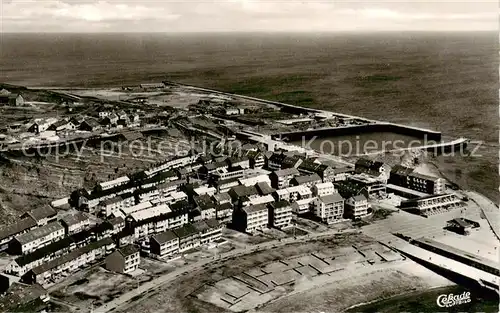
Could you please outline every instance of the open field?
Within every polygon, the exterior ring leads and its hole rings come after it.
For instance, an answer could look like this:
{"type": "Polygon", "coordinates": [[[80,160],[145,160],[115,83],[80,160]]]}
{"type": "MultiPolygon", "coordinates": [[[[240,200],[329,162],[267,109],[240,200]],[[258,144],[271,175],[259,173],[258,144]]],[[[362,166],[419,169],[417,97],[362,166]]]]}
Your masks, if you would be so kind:
{"type": "MultiPolygon", "coordinates": [[[[135,311],[148,312],[155,312],[160,309],[165,312],[184,312],[188,311],[209,312],[240,311],[254,308],[258,305],[264,305],[262,311],[267,312],[266,304],[272,305],[274,301],[280,301],[281,297],[293,299],[310,289],[334,282],[338,288],[351,288],[348,282],[359,275],[358,284],[374,285],[365,279],[374,271],[374,280],[379,279],[391,289],[393,294],[401,292],[390,286],[410,288],[429,286],[420,277],[432,277],[437,280],[432,283],[448,284],[447,281],[409,261],[397,254],[361,235],[339,235],[328,239],[292,244],[266,251],[252,253],[237,258],[238,262],[233,260],[216,261],[204,268],[179,277],[169,284],[164,285],[141,301],[134,301],[127,306],[119,308],[123,312],[135,311]],[[367,258],[363,254],[368,255],[367,250],[375,253],[367,258]],[[401,283],[394,285],[402,277],[407,277],[401,283]],[[361,252],[352,247],[354,243],[361,252]],[[396,265],[395,270],[388,270],[396,265]],[[395,274],[387,275],[391,271],[395,274]],[[171,286],[180,286],[172,289],[171,286]]],[[[358,297],[345,297],[346,308],[358,297]]],[[[374,297],[382,297],[376,291],[374,297]]],[[[385,294],[391,293],[385,289],[385,294]]]]}

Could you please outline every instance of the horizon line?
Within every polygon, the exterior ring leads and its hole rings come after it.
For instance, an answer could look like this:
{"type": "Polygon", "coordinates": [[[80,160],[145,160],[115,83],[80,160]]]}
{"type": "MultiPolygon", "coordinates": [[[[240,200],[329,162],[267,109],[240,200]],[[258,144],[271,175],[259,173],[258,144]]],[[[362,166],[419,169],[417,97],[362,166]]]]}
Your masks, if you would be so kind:
{"type": "Polygon", "coordinates": [[[261,30],[239,31],[136,31],[106,31],[98,32],[96,31],[92,32],[80,31],[76,32],[62,31],[42,31],[38,32],[34,31],[14,31],[0,32],[0,35],[9,34],[239,34],[286,34],[324,34],[347,33],[413,33],[417,32],[424,33],[466,33],[489,32],[499,32],[495,29],[487,30],[473,30],[467,29],[469,30],[335,30],[313,31],[288,31],[282,30],[269,31],[261,30]]]}

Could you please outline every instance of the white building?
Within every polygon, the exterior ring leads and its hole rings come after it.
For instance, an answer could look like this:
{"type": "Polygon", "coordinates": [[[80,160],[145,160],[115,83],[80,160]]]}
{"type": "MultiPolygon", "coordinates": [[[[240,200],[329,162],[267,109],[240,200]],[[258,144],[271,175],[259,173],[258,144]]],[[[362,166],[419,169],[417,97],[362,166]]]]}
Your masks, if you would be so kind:
{"type": "Polygon", "coordinates": [[[52,222],[42,226],[34,229],[26,233],[17,236],[12,240],[11,244],[13,251],[18,253],[25,254],[33,251],[45,246],[54,241],[61,240],[65,235],[65,230],[63,226],[58,222],[52,222]]]}
{"type": "Polygon", "coordinates": [[[310,198],[306,199],[301,199],[294,202],[291,205],[293,213],[298,214],[303,214],[307,213],[311,211],[312,204],[313,202],[316,198],[310,198]]]}
{"type": "Polygon", "coordinates": [[[154,258],[161,259],[166,259],[171,258],[179,253],[179,239],[173,231],[167,230],[167,231],[160,233],[150,237],[150,256],[154,258]]]}
{"type": "Polygon", "coordinates": [[[207,195],[212,196],[217,192],[215,188],[214,187],[202,186],[197,188],[196,188],[192,191],[198,196],[207,195]]]}
{"type": "Polygon", "coordinates": [[[368,210],[369,206],[367,198],[363,195],[359,195],[351,197],[345,201],[345,209],[346,217],[352,218],[355,219],[364,217],[368,215],[368,210]]]}
{"type": "Polygon", "coordinates": [[[332,182],[326,182],[324,183],[316,184],[312,189],[314,196],[319,197],[333,194],[336,192],[335,189],[335,188],[332,182]]]}
{"type": "Polygon", "coordinates": [[[343,219],[344,207],[344,200],[339,194],[335,193],[336,194],[332,194],[318,197],[313,202],[313,211],[316,216],[321,219],[321,221],[327,224],[334,223],[343,219]]]}
{"type": "Polygon", "coordinates": [[[263,174],[263,175],[254,176],[254,177],[245,178],[241,178],[239,179],[239,183],[248,187],[249,186],[253,186],[258,183],[262,182],[266,182],[267,184],[271,185],[271,181],[268,175],[263,174]]]}
{"type": "Polygon", "coordinates": [[[100,212],[106,216],[110,216],[114,213],[121,210],[123,208],[125,208],[130,207],[135,205],[135,198],[131,192],[130,194],[124,195],[120,195],[103,201],[99,204],[100,210],[100,212]]]}
{"type": "Polygon", "coordinates": [[[260,205],[247,206],[233,212],[233,223],[234,227],[240,230],[245,232],[252,233],[260,229],[261,230],[267,228],[269,219],[268,216],[268,208],[262,204],[258,204],[260,205]]]}
{"type": "Polygon", "coordinates": [[[106,257],[105,265],[108,270],[116,272],[125,274],[129,274],[138,269],[140,262],[140,254],[139,250],[136,246],[132,245],[128,245],[118,249],[114,252],[106,257]]]}
{"type": "Polygon", "coordinates": [[[271,204],[269,211],[269,225],[281,229],[286,228],[291,226],[292,220],[292,209],[288,201],[279,201],[271,204]]]}
{"type": "Polygon", "coordinates": [[[101,190],[105,190],[109,189],[129,183],[130,179],[126,176],[123,176],[116,179],[110,181],[104,182],[99,183],[98,185],[101,190]]]}
{"type": "Polygon", "coordinates": [[[152,204],[150,201],[145,201],[133,206],[127,207],[122,208],[121,211],[125,217],[132,214],[132,213],[148,209],[154,206],[152,204]]]}

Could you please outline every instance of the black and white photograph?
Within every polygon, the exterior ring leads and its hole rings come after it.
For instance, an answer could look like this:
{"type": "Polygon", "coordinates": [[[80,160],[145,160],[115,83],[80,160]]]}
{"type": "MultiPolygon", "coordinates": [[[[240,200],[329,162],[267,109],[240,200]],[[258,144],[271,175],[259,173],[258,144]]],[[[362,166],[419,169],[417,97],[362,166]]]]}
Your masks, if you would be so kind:
{"type": "Polygon", "coordinates": [[[499,312],[500,280],[499,137],[500,65],[499,2],[487,0],[0,0],[0,312],[123,313],[370,313],[499,312]]]}

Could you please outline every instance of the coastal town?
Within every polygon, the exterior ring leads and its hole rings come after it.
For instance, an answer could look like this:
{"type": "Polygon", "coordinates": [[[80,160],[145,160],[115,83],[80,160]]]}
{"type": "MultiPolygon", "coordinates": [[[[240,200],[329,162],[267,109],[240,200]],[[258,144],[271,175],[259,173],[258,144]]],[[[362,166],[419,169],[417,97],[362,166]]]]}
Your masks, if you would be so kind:
{"type": "Polygon", "coordinates": [[[24,109],[41,115],[8,121],[0,136],[2,158],[7,163],[31,162],[30,156],[20,156],[21,151],[38,152],[37,157],[53,158],[54,151],[42,155],[48,148],[74,145],[89,155],[72,162],[93,162],[102,156],[93,153],[103,147],[101,142],[111,142],[127,151],[123,157],[117,153],[115,158],[124,160],[132,155],[130,142],[144,142],[153,136],[156,154],[133,168],[122,167],[86,182],[86,186],[74,188],[60,198],[47,201],[16,216],[15,221],[0,228],[2,294],[0,306],[1,311],[89,311],[106,312],[131,305],[149,292],[186,274],[191,269],[195,272],[232,258],[279,249],[302,242],[322,240],[344,242],[335,247],[320,248],[294,255],[285,253],[278,260],[253,264],[241,272],[192,289],[190,295],[217,308],[235,312],[247,311],[278,301],[293,284],[300,286],[301,279],[310,279],[309,288],[329,279],[343,279],[353,273],[397,267],[417,259],[438,266],[454,261],[455,275],[466,276],[489,290],[498,289],[497,231],[494,220],[498,212],[476,199],[476,194],[463,190],[444,178],[422,170],[422,153],[432,147],[437,153],[463,146],[466,141],[453,141],[414,148],[395,159],[388,151],[371,151],[378,159],[363,151],[348,157],[341,157],[294,144],[296,133],[316,135],[322,132],[345,134],[366,133],[368,128],[397,130],[407,135],[422,134],[441,139],[440,133],[330,112],[302,108],[166,82],[101,90],[27,90],[6,86],[0,93],[2,108],[6,113],[24,109]],[[175,133],[176,138],[195,137],[181,151],[167,157],[161,153],[161,140],[175,133]],[[40,110],[49,100],[28,100],[35,94],[52,95],[51,110],[40,110]],[[86,294],[84,290],[122,279],[127,282],[103,287],[94,294],[86,294]],[[54,107],[61,111],[54,116],[54,107]]]}

